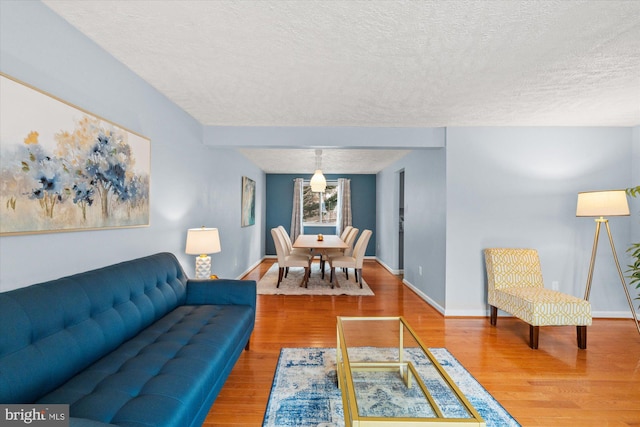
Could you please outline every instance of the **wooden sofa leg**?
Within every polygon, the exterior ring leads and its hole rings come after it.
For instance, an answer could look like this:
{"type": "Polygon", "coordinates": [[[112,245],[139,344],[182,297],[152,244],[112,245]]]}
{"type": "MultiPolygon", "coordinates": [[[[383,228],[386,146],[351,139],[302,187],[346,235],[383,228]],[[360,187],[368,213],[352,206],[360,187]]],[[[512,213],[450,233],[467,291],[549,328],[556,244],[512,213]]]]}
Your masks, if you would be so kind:
{"type": "Polygon", "coordinates": [[[536,326],[530,325],[530,347],[533,349],[538,349],[539,331],[539,326],[536,326]]]}
{"type": "Polygon", "coordinates": [[[587,347],[587,327],[584,325],[580,326],[577,326],[577,337],[578,347],[581,349],[586,349],[587,347]]]}
{"type": "Polygon", "coordinates": [[[250,349],[250,339],[249,339],[246,344],[244,349],[246,350],[244,351],[249,351],[250,349]]]}
{"type": "Polygon", "coordinates": [[[496,325],[497,321],[497,307],[491,306],[490,305],[491,310],[490,317],[490,324],[494,326],[496,325]]]}

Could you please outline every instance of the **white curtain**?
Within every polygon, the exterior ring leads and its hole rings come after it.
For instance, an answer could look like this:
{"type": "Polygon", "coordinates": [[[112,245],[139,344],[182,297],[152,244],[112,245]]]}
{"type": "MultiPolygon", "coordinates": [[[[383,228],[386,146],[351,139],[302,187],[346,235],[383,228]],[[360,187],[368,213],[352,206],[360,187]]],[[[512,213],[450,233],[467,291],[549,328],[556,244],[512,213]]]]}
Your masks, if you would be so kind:
{"type": "Polygon", "coordinates": [[[290,232],[290,238],[294,243],[296,239],[302,232],[302,200],[303,182],[303,178],[296,178],[294,180],[293,203],[290,232]]]}
{"type": "Polygon", "coordinates": [[[341,235],[342,231],[348,226],[352,225],[351,195],[350,183],[350,179],[340,178],[338,180],[338,200],[339,206],[338,206],[337,229],[336,228],[337,235],[341,235]]]}

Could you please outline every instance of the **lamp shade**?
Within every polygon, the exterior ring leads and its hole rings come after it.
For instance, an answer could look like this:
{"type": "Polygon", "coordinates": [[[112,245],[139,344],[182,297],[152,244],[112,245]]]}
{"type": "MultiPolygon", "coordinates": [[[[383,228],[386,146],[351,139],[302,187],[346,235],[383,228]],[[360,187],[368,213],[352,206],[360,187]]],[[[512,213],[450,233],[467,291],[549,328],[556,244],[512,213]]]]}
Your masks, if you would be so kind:
{"type": "Polygon", "coordinates": [[[193,228],[188,230],[186,245],[186,254],[197,255],[216,253],[221,252],[221,247],[219,237],[219,233],[217,228],[207,228],[204,227],[200,228],[193,228]]]}
{"type": "Polygon", "coordinates": [[[581,217],[594,217],[617,216],[629,216],[630,212],[625,190],[610,190],[608,191],[602,191],[582,192],[578,193],[576,216],[581,217]]]}
{"type": "Polygon", "coordinates": [[[326,188],[327,185],[326,180],[320,169],[317,169],[312,177],[310,181],[310,186],[313,192],[324,192],[326,188]]]}

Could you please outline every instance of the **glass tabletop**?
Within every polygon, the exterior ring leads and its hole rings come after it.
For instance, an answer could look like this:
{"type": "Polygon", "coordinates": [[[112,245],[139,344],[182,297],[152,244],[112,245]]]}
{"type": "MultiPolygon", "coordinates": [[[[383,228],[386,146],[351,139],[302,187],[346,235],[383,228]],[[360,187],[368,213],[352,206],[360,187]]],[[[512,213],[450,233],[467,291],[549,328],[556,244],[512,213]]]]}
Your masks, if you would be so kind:
{"type": "Polygon", "coordinates": [[[393,425],[410,425],[485,426],[484,421],[433,356],[402,317],[338,317],[337,328],[337,358],[338,384],[342,392],[346,426],[372,426],[393,425]]]}

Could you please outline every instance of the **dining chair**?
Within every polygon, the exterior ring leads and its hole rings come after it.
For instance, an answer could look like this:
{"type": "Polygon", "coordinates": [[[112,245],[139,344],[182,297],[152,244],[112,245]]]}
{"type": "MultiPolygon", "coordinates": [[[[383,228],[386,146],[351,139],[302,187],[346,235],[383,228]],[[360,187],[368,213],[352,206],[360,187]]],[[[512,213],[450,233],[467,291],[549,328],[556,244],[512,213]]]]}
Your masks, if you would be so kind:
{"type": "Polygon", "coordinates": [[[276,228],[272,228],[271,233],[275,244],[279,270],[278,275],[278,279],[276,287],[279,287],[285,272],[290,267],[302,267],[306,270],[300,286],[307,287],[310,273],[311,263],[311,259],[307,256],[291,254],[288,249],[281,232],[276,228]]]}
{"type": "MultiPolygon", "coordinates": [[[[322,278],[324,279],[325,264],[328,258],[332,256],[335,257],[346,255],[347,256],[351,256],[353,252],[354,246],[359,229],[355,227],[349,226],[346,237],[344,232],[342,233],[341,238],[349,247],[345,249],[341,249],[329,250],[321,254],[320,264],[320,268],[322,273],[322,278]]],[[[348,278],[348,269],[343,269],[346,275],[347,280],[348,278]]]]}
{"type": "Polygon", "coordinates": [[[358,239],[353,250],[353,252],[350,256],[344,255],[332,257],[328,257],[331,271],[330,278],[331,287],[334,288],[334,280],[336,285],[340,287],[335,273],[335,268],[354,268],[356,283],[357,281],[362,289],[362,272],[364,256],[369,241],[372,234],[371,230],[365,229],[358,239]]]}
{"type": "Polygon", "coordinates": [[[293,248],[292,242],[290,237],[284,226],[281,225],[277,227],[286,245],[290,254],[297,255],[306,256],[313,259],[313,256],[309,250],[300,248],[293,248]]]}

